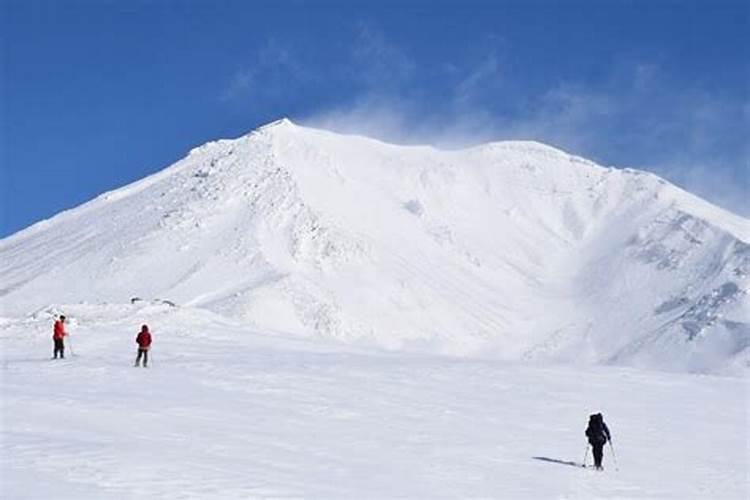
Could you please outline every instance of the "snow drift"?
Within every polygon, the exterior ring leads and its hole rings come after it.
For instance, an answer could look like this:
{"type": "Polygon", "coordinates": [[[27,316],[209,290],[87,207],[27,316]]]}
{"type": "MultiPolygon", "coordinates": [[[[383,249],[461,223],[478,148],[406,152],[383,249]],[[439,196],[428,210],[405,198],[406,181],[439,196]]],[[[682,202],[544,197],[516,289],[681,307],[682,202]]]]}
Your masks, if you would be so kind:
{"type": "Polygon", "coordinates": [[[0,242],[0,298],[4,316],[22,316],[58,304],[89,303],[128,304],[132,301],[166,301],[178,307],[206,310],[264,331],[318,337],[387,348],[518,360],[629,364],[664,369],[707,371],[745,368],[750,361],[750,311],[747,292],[750,269],[750,222],[714,206],[647,172],[608,168],[535,142],[499,142],[451,152],[423,146],[400,146],[308,128],[281,119],[238,139],[210,142],[163,171],[39,223],[0,242]]]}

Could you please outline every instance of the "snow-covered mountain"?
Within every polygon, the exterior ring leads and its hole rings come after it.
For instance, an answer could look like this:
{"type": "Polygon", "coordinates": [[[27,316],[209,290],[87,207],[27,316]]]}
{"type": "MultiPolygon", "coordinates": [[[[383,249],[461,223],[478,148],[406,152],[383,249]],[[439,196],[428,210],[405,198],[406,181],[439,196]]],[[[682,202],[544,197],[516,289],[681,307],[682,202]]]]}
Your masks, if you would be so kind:
{"type": "Polygon", "coordinates": [[[750,361],[750,221],[714,206],[645,171],[608,168],[535,142],[499,142],[451,152],[423,146],[400,146],[303,127],[282,119],[240,138],[207,143],[167,169],[35,225],[0,242],[0,298],[3,316],[16,317],[67,304],[166,300],[181,308],[204,309],[268,332],[324,337],[386,348],[511,359],[630,364],[666,369],[719,370],[746,367],[750,361]]]}

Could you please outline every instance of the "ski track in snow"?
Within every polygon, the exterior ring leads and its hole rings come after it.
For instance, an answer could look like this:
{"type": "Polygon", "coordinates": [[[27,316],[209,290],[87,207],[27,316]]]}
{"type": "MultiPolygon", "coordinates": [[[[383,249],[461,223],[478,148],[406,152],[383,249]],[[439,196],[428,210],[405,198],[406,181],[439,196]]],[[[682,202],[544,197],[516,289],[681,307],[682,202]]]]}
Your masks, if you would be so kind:
{"type": "Polygon", "coordinates": [[[141,499],[258,498],[677,498],[739,499],[748,497],[748,379],[640,371],[623,368],[518,365],[495,361],[364,350],[322,342],[267,335],[209,320],[198,314],[143,308],[131,316],[88,308],[80,326],[71,328],[75,355],[58,362],[43,357],[51,348],[48,317],[2,325],[2,431],[0,445],[3,498],[141,499]],[[559,462],[581,462],[585,448],[584,430],[589,412],[603,411],[613,433],[618,470],[607,447],[603,474],[559,462]],[[139,321],[148,322],[156,331],[151,368],[132,368],[135,335],[139,321]]]}

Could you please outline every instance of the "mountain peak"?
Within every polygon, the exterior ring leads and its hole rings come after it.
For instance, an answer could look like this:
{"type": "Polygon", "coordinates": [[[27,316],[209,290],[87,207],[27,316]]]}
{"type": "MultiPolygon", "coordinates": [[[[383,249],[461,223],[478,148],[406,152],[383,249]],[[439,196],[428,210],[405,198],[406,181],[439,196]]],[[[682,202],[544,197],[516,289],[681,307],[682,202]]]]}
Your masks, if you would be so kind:
{"type": "Polygon", "coordinates": [[[257,130],[264,130],[286,128],[290,128],[298,126],[287,117],[283,117],[279,119],[266,124],[259,127],[257,130]]]}
{"type": "Polygon", "coordinates": [[[393,349],[428,349],[451,354],[495,354],[510,359],[544,359],[630,363],[658,367],[716,368],[749,356],[747,300],[750,247],[728,229],[747,226],[747,220],[725,215],[649,176],[600,166],[534,141],[507,141],[458,150],[388,144],[376,140],[300,126],[283,117],[240,139],[209,142],[169,168],[0,242],[0,291],[4,313],[23,314],[48,304],[87,302],[127,303],[131,298],[164,299],[179,306],[206,310],[271,331],[360,341],[365,339],[393,349]]]}

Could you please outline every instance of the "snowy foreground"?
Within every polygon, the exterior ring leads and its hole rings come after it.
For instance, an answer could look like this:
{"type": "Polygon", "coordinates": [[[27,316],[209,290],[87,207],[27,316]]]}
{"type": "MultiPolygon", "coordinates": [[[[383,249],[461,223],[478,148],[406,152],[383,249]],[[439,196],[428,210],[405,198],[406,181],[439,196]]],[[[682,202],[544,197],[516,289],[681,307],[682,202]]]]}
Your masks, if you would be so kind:
{"type": "Polygon", "coordinates": [[[258,334],[205,311],[158,306],[67,306],[75,356],[51,362],[51,315],[43,312],[23,320],[0,321],[2,417],[0,425],[1,497],[5,499],[252,498],[306,497],[325,498],[409,498],[466,497],[519,498],[749,498],[748,379],[638,371],[626,368],[529,366],[494,361],[375,351],[325,342],[258,334]],[[619,471],[607,448],[603,474],[579,466],[586,448],[583,433],[589,412],[602,411],[612,430],[619,471]],[[155,337],[151,368],[133,368],[135,333],[143,321],[152,327],[155,337]]]}

